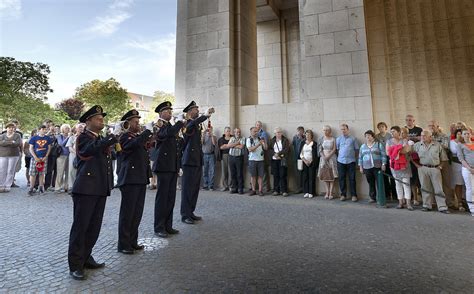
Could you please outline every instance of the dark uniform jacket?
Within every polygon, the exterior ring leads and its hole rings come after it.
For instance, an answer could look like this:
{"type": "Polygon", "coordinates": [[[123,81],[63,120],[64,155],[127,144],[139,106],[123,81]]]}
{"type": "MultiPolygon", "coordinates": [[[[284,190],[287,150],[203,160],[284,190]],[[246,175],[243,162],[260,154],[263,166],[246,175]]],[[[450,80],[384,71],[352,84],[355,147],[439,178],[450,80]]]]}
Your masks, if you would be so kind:
{"type": "Polygon", "coordinates": [[[149,183],[149,179],[151,176],[151,171],[149,161],[150,160],[146,146],[147,141],[153,136],[151,130],[146,130],[139,135],[129,132],[122,134],[119,141],[121,145],[122,150],[118,159],[120,168],[118,172],[118,179],[117,186],[122,187],[120,186],[131,184],[145,185],[149,183]]]}
{"type": "Polygon", "coordinates": [[[78,136],[76,143],[76,152],[78,159],[76,179],[73,186],[72,191],[73,194],[77,194],[101,196],[109,196],[110,192],[113,187],[113,178],[111,154],[110,147],[118,141],[112,134],[104,138],[97,136],[88,130],[86,130],[78,136]]]}
{"type": "Polygon", "coordinates": [[[183,166],[203,166],[203,157],[201,137],[201,128],[200,124],[209,118],[203,115],[193,120],[188,120],[186,126],[186,131],[184,135],[184,146],[182,162],[183,166]]]}
{"type": "Polygon", "coordinates": [[[183,126],[183,122],[179,121],[173,126],[168,122],[164,122],[163,126],[160,129],[156,134],[156,160],[154,161],[153,170],[154,173],[161,172],[179,172],[179,155],[177,139],[177,135],[183,126]]]}

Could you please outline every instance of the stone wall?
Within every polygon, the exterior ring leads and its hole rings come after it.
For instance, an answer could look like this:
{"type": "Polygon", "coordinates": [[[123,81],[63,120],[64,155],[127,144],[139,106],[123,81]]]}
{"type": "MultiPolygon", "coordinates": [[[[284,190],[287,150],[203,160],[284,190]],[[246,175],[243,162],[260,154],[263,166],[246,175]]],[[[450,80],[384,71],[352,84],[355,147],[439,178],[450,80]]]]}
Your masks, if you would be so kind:
{"type": "Polygon", "coordinates": [[[474,85],[474,0],[366,0],[365,10],[367,17],[367,24],[371,79],[375,121],[385,121],[389,124],[403,125],[406,113],[414,114],[420,126],[426,127],[428,121],[434,118],[438,120],[444,128],[448,129],[449,123],[463,120],[474,126],[474,85]]]}
{"type": "MultiPolygon", "coordinates": [[[[272,68],[271,80],[281,79],[281,93],[277,100],[274,93],[280,91],[279,86],[265,88],[273,92],[271,99],[265,99],[259,95],[264,88],[254,88],[252,83],[257,82],[257,78],[250,69],[253,67],[252,46],[257,47],[257,30],[252,37],[253,29],[251,22],[254,17],[252,6],[244,4],[240,1],[223,1],[229,3],[230,9],[222,19],[239,20],[229,25],[228,49],[229,47],[229,65],[213,64],[210,56],[215,48],[187,46],[185,91],[176,90],[178,105],[184,105],[193,95],[202,106],[215,106],[217,111],[213,123],[219,136],[226,125],[240,127],[244,136],[248,136],[250,127],[259,119],[263,122],[267,131],[272,135],[275,127],[282,127],[290,139],[299,125],[313,129],[319,138],[323,126],[327,124],[332,127],[336,136],[340,133],[339,126],[343,122],[349,124],[352,133],[362,141],[365,130],[371,128],[373,123],[365,32],[364,14],[362,1],[334,0],[299,0],[299,9],[289,9],[280,14],[279,21],[270,23],[263,31],[260,23],[258,30],[265,44],[266,34],[278,31],[279,25],[279,36],[273,34],[267,44],[273,48],[264,52],[265,64],[259,60],[260,69],[272,68]],[[226,88],[213,99],[208,99],[216,87],[226,88]],[[280,62],[275,58],[269,56],[277,55],[279,49],[272,44],[280,44],[280,62]],[[221,72],[229,70],[226,79],[221,79],[221,72]],[[217,83],[212,76],[217,67],[219,74],[215,75],[218,79],[217,83]],[[245,9],[250,18],[242,16],[243,11],[238,9],[245,9]],[[273,75],[275,68],[280,69],[280,74],[273,75]],[[194,84],[194,77],[201,80],[194,84]],[[193,58],[196,53],[202,58],[193,58]],[[251,94],[255,89],[255,95],[253,99],[251,94]]],[[[196,41],[213,31],[209,31],[209,19],[216,12],[208,7],[209,15],[193,16],[201,18],[190,25],[189,10],[194,1],[188,1],[187,42],[193,41],[196,34],[196,41]],[[196,33],[196,27],[201,27],[202,32],[196,33]],[[201,22],[207,22],[206,30],[201,22]]],[[[367,195],[367,186],[364,179],[358,174],[358,190],[361,195],[367,195]]],[[[295,188],[293,161],[290,167],[290,190],[295,188]]],[[[217,49],[224,45],[219,40],[217,49]]],[[[177,57],[180,63],[184,59],[177,57]]]]}

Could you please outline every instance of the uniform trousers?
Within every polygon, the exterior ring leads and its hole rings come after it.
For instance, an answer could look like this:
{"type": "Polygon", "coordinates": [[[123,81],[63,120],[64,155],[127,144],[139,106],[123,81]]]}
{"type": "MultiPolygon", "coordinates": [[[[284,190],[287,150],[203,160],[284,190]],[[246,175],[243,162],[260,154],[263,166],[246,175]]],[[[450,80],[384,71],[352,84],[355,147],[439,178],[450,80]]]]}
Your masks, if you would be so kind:
{"type": "Polygon", "coordinates": [[[199,166],[186,166],[186,165],[182,167],[183,171],[182,181],[181,204],[181,214],[182,218],[190,218],[194,213],[196,206],[199,193],[200,186],[200,182],[202,175],[202,168],[199,166]]]}
{"type": "Polygon", "coordinates": [[[68,259],[70,271],[82,270],[86,261],[88,260],[91,255],[92,250],[98,238],[100,231],[107,197],[103,196],[76,194],[72,193],[74,218],[70,233],[68,255],[68,259]]]}
{"type": "Polygon", "coordinates": [[[176,195],[177,180],[178,174],[175,172],[157,172],[157,189],[155,201],[154,220],[154,232],[163,232],[168,229],[172,229],[173,216],[173,212],[175,203],[176,195]]]}
{"type": "Polygon", "coordinates": [[[146,191],[146,184],[132,184],[126,185],[120,187],[122,197],[119,216],[119,222],[118,233],[119,237],[118,242],[118,250],[130,250],[138,244],[137,240],[138,238],[138,230],[143,214],[146,191]]]}

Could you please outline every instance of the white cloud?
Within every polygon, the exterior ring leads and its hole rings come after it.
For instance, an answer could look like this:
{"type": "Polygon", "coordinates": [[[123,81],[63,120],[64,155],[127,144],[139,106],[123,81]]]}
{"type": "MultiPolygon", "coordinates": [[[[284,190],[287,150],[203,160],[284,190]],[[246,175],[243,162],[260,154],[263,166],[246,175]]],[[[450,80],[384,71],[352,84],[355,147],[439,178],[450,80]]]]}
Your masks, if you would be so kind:
{"type": "Polygon", "coordinates": [[[114,0],[108,7],[106,12],[102,15],[95,18],[94,23],[89,27],[81,32],[89,37],[108,36],[112,34],[117,31],[121,23],[133,16],[127,11],[132,5],[134,0],[114,0]]]}
{"type": "Polygon", "coordinates": [[[11,20],[21,18],[22,6],[21,0],[1,0],[0,3],[0,19],[11,20]]]}
{"type": "Polygon", "coordinates": [[[63,68],[58,68],[52,67],[52,73],[50,77],[50,82],[54,92],[50,96],[50,101],[55,103],[62,99],[70,97],[74,94],[75,88],[94,79],[98,79],[105,80],[112,77],[119,81],[122,86],[131,92],[148,95],[152,95],[156,90],[160,90],[168,92],[174,92],[175,74],[175,35],[171,34],[166,36],[147,41],[140,38],[124,43],[123,47],[119,48],[112,52],[102,53],[93,56],[89,56],[86,61],[82,60],[80,64],[74,67],[74,71],[69,70],[73,65],[63,68]]]}

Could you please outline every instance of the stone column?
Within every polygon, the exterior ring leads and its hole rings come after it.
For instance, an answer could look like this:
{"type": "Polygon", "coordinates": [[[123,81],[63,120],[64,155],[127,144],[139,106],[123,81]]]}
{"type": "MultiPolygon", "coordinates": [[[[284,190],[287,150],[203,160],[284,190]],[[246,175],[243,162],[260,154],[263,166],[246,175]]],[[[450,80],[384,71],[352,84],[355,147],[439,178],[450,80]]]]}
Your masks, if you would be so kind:
{"type": "Polygon", "coordinates": [[[183,107],[193,99],[202,107],[214,106],[219,114],[213,118],[213,124],[219,129],[230,124],[234,126],[238,115],[235,111],[237,105],[254,103],[257,98],[257,89],[256,6],[255,0],[179,0],[178,7],[177,49],[176,64],[176,98],[178,107],[183,107]]]}
{"type": "Polygon", "coordinates": [[[314,110],[315,119],[336,127],[343,121],[355,127],[359,136],[365,129],[372,128],[372,108],[371,93],[368,70],[368,63],[363,5],[363,0],[299,0],[302,77],[301,82],[301,97],[315,106],[314,110]]]}

